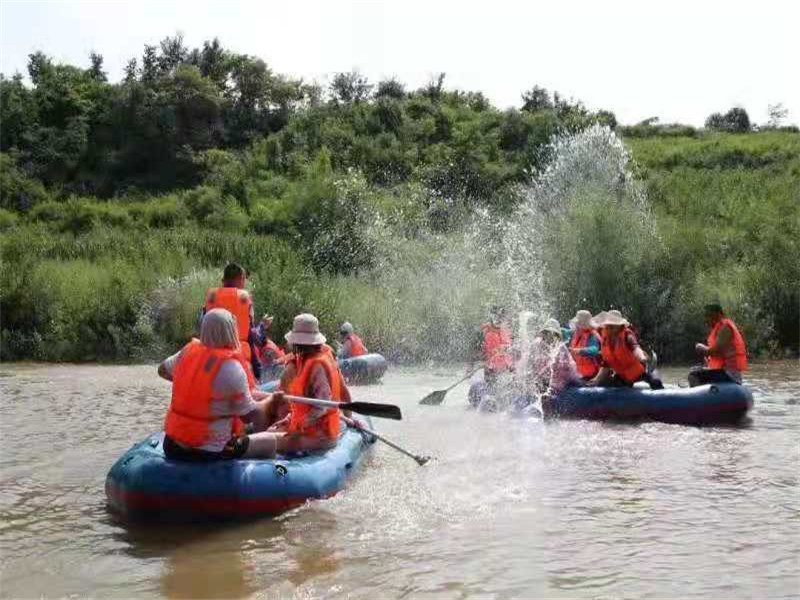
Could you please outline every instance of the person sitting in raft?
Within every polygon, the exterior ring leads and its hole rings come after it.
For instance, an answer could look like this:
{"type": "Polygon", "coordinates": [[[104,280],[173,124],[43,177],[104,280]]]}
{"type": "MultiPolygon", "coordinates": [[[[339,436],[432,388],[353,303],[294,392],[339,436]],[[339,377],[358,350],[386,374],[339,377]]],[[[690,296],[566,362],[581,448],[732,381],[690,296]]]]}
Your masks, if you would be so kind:
{"type": "MultiPolygon", "coordinates": [[[[295,317],[292,330],[285,336],[293,351],[292,361],[288,362],[281,379],[280,388],[291,395],[341,402],[350,400],[350,395],[339,370],[338,364],[332,350],[326,344],[326,337],[320,332],[318,319],[313,314],[301,314],[295,317]]],[[[306,447],[313,441],[314,449],[322,449],[334,446],[338,440],[340,429],[340,417],[348,425],[358,427],[358,422],[341,415],[339,410],[313,407],[308,405],[293,403],[289,415],[274,428],[285,428],[287,434],[304,436],[308,441],[306,447]]]]}
{"type": "Polygon", "coordinates": [[[256,348],[262,368],[262,377],[266,377],[270,374],[275,373],[275,370],[285,364],[286,360],[286,354],[283,349],[274,342],[271,337],[270,331],[274,318],[270,315],[264,315],[258,329],[257,344],[256,348]]]}
{"type": "Polygon", "coordinates": [[[222,287],[207,289],[205,303],[200,315],[216,308],[221,308],[229,311],[236,318],[238,337],[244,357],[251,367],[254,375],[257,380],[261,378],[261,367],[255,349],[256,341],[252,331],[254,322],[252,298],[245,289],[248,275],[246,269],[235,263],[230,263],[224,268],[222,287]]]}
{"type": "Polygon", "coordinates": [[[341,345],[336,355],[338,359],[349,359],[367,354],[368,352],[360,337],[355,334],[353,328],[352,324],[348,322],[344,322],[340,327],[339,334],[341,345]]]}
{"type": "Polygon", "coordinates": [[[601,336],[597,331],[590,312],[586,310],[578,310],[572,321],[575,326],[569,345],[570,351],[576,363],[580,376],[587,381],[596,376],[600,368],[601,336]]]}
{"type": "MultiPolygon", "coordinates": [[[[496,305],[489,308],[488,315],[488,322],[481,325],[481,331],[482,337],[480,346],[484,364],[484,381],[491,389],[495,386],[499,377],[513,371],[512,331],[507,323],[505,309],[496,305]]],[[[473,364],[468,364],[467,371],[472,370],[473,364]]]]}
{"type": "Polygon", "coordinates": [[[617,315],[610,312],[602,312],[594,318],[596,326],[602,329],[601,357],[602,363],[597,375],[587,383],[592,386],[631,386],[638,381],[646,381],[652,389],[664,389],[661,381],[647,372],[646,365],[649,359],[647,355],[641,348],[635,335],[629,328],[629,323],[621,314],[617,315]]]}
{"type": "Polygon", "coordinates": [[[720,304],[714,303],[705,306],[704,315],[706,325],[711,329],[705,345],[699,342],[695,346],[696,351],[705,358],[706,367],[695,367],[690,372],[688,378],[691,388],[706,383],[729,382],[742,383],[742,373],[748,369],[745,340],[732,320],[726,317],[720,304]]]}
{"type": "Polygon", "coordinates": [[[530,377],[527,388],[527,394],[538,396],[545,394],[555,396],[568,387],[584,386],[584,382],[580,375],[578,368],[569,348],[563,341],[562,329],[556,319],[551,318],[547,320],[536,336],[534,343],[531,360],[530,377]]]}
{"type": "Polygon", "coordinates": [[[248,458],[271,458],[277,454],[307,449],[304,440],[291,438],[282,433],[263,431],[287,415],[289,408],[281,393],[267,394],[256,389],[254,378],[242,353],[236,319],[228,310],[211,308],[204,316],[201,325],[200,339],[193,339],[182,349],[162,362],[157,370],[160,376],[173,382],[171,403],[165,421],[164,453],[168,459],[201,462],[225,459],[248,458]],[[242,421],[252,424],[256,433],[248,435],[243,434],[242,421]]]}

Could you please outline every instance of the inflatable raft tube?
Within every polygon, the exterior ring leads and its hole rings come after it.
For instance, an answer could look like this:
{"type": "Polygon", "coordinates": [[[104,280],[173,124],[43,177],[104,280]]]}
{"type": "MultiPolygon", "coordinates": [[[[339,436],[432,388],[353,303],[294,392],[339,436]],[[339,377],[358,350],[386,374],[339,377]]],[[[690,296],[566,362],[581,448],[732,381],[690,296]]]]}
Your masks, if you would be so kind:
{"type": "Polygon", "coordinates": [[[554,398],[542,402],[544,418],[567,418],[601,420],[643,420],[695,425],[737,423],[744,419],[753,404],[753,396],[749,389],[735,383],[716,383],[687,388],[667,388],[660,390],[637,388],[605,388],[595,387],[569,388],[554,398]]]}
{"type": "Polygon", "coordinates": [[[342,489],[374,439],[353,429],[345,428],[336,447],[325,452],[298,457],[257,460],[224,460],[208,463],[193,463],[166,459],[162,446],[164,432],[152,435],[135,445],[116,461],[107,475],[105,489],[109,509],[127,519],[192,520],[239,519],[277,515],[300,505],[309,500],[330,497],[342,489]]]}
{"type": "Polygon", "coordinates": [[[356,382],[361,383],[377,381],[383,376],[387,369],[388,365],[386,360],[382,355],[375,353],[371,353],[360,356],[346,359],[340,359],[338,362],[342,374],[348,382],[356,382]]]}

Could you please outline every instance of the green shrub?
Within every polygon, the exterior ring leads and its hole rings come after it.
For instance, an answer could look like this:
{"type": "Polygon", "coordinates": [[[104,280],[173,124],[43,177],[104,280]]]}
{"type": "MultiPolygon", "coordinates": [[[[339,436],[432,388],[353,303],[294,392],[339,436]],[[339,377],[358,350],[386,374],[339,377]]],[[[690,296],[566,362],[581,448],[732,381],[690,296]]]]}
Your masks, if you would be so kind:
{"type": "Polygon", "coordinates": [[[5,231],[15,226],[19,220],[16,214],[12,212],[5,209],[0,208],[0,231],[5,231]]]}

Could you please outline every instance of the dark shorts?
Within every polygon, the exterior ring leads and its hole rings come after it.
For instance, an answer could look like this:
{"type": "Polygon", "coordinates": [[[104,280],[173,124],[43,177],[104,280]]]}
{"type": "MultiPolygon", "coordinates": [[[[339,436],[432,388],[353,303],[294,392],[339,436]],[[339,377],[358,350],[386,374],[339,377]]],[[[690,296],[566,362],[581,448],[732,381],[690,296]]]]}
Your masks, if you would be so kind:
{"type": "Polygon", "coordinates": [[[245,436],[232,437],[221,452],[214,452],[198,449],[192,449],[186,448],[176,443],[169,436],[164,437],[163,447],[165,455],[168,459],[190,462],[211,462],[221,460],[228,460],[237,459],[243,457],[249,446],[249,437],[245,436]]]}
{"type": "Polygon", "coordinates": [[[694,387],[705,384],[730,382],[739,383],[732,379],[724,369],[710,369],[703,367],[695,367],[689,370],[688,379],[690,387],[694,387]]]}

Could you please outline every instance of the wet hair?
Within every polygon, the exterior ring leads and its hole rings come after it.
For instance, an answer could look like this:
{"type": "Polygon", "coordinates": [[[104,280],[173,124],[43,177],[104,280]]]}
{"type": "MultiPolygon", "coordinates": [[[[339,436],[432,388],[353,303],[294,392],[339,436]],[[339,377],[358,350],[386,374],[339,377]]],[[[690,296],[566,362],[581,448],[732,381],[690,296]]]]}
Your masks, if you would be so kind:
{"type": "Polygon", "coordinates": [[[245,277],[247,276],[247,272],[243,267],[236,263],[228,263],[224,269],[223,274],[223,281],[231,281],[243,276],[245,277]]]}

